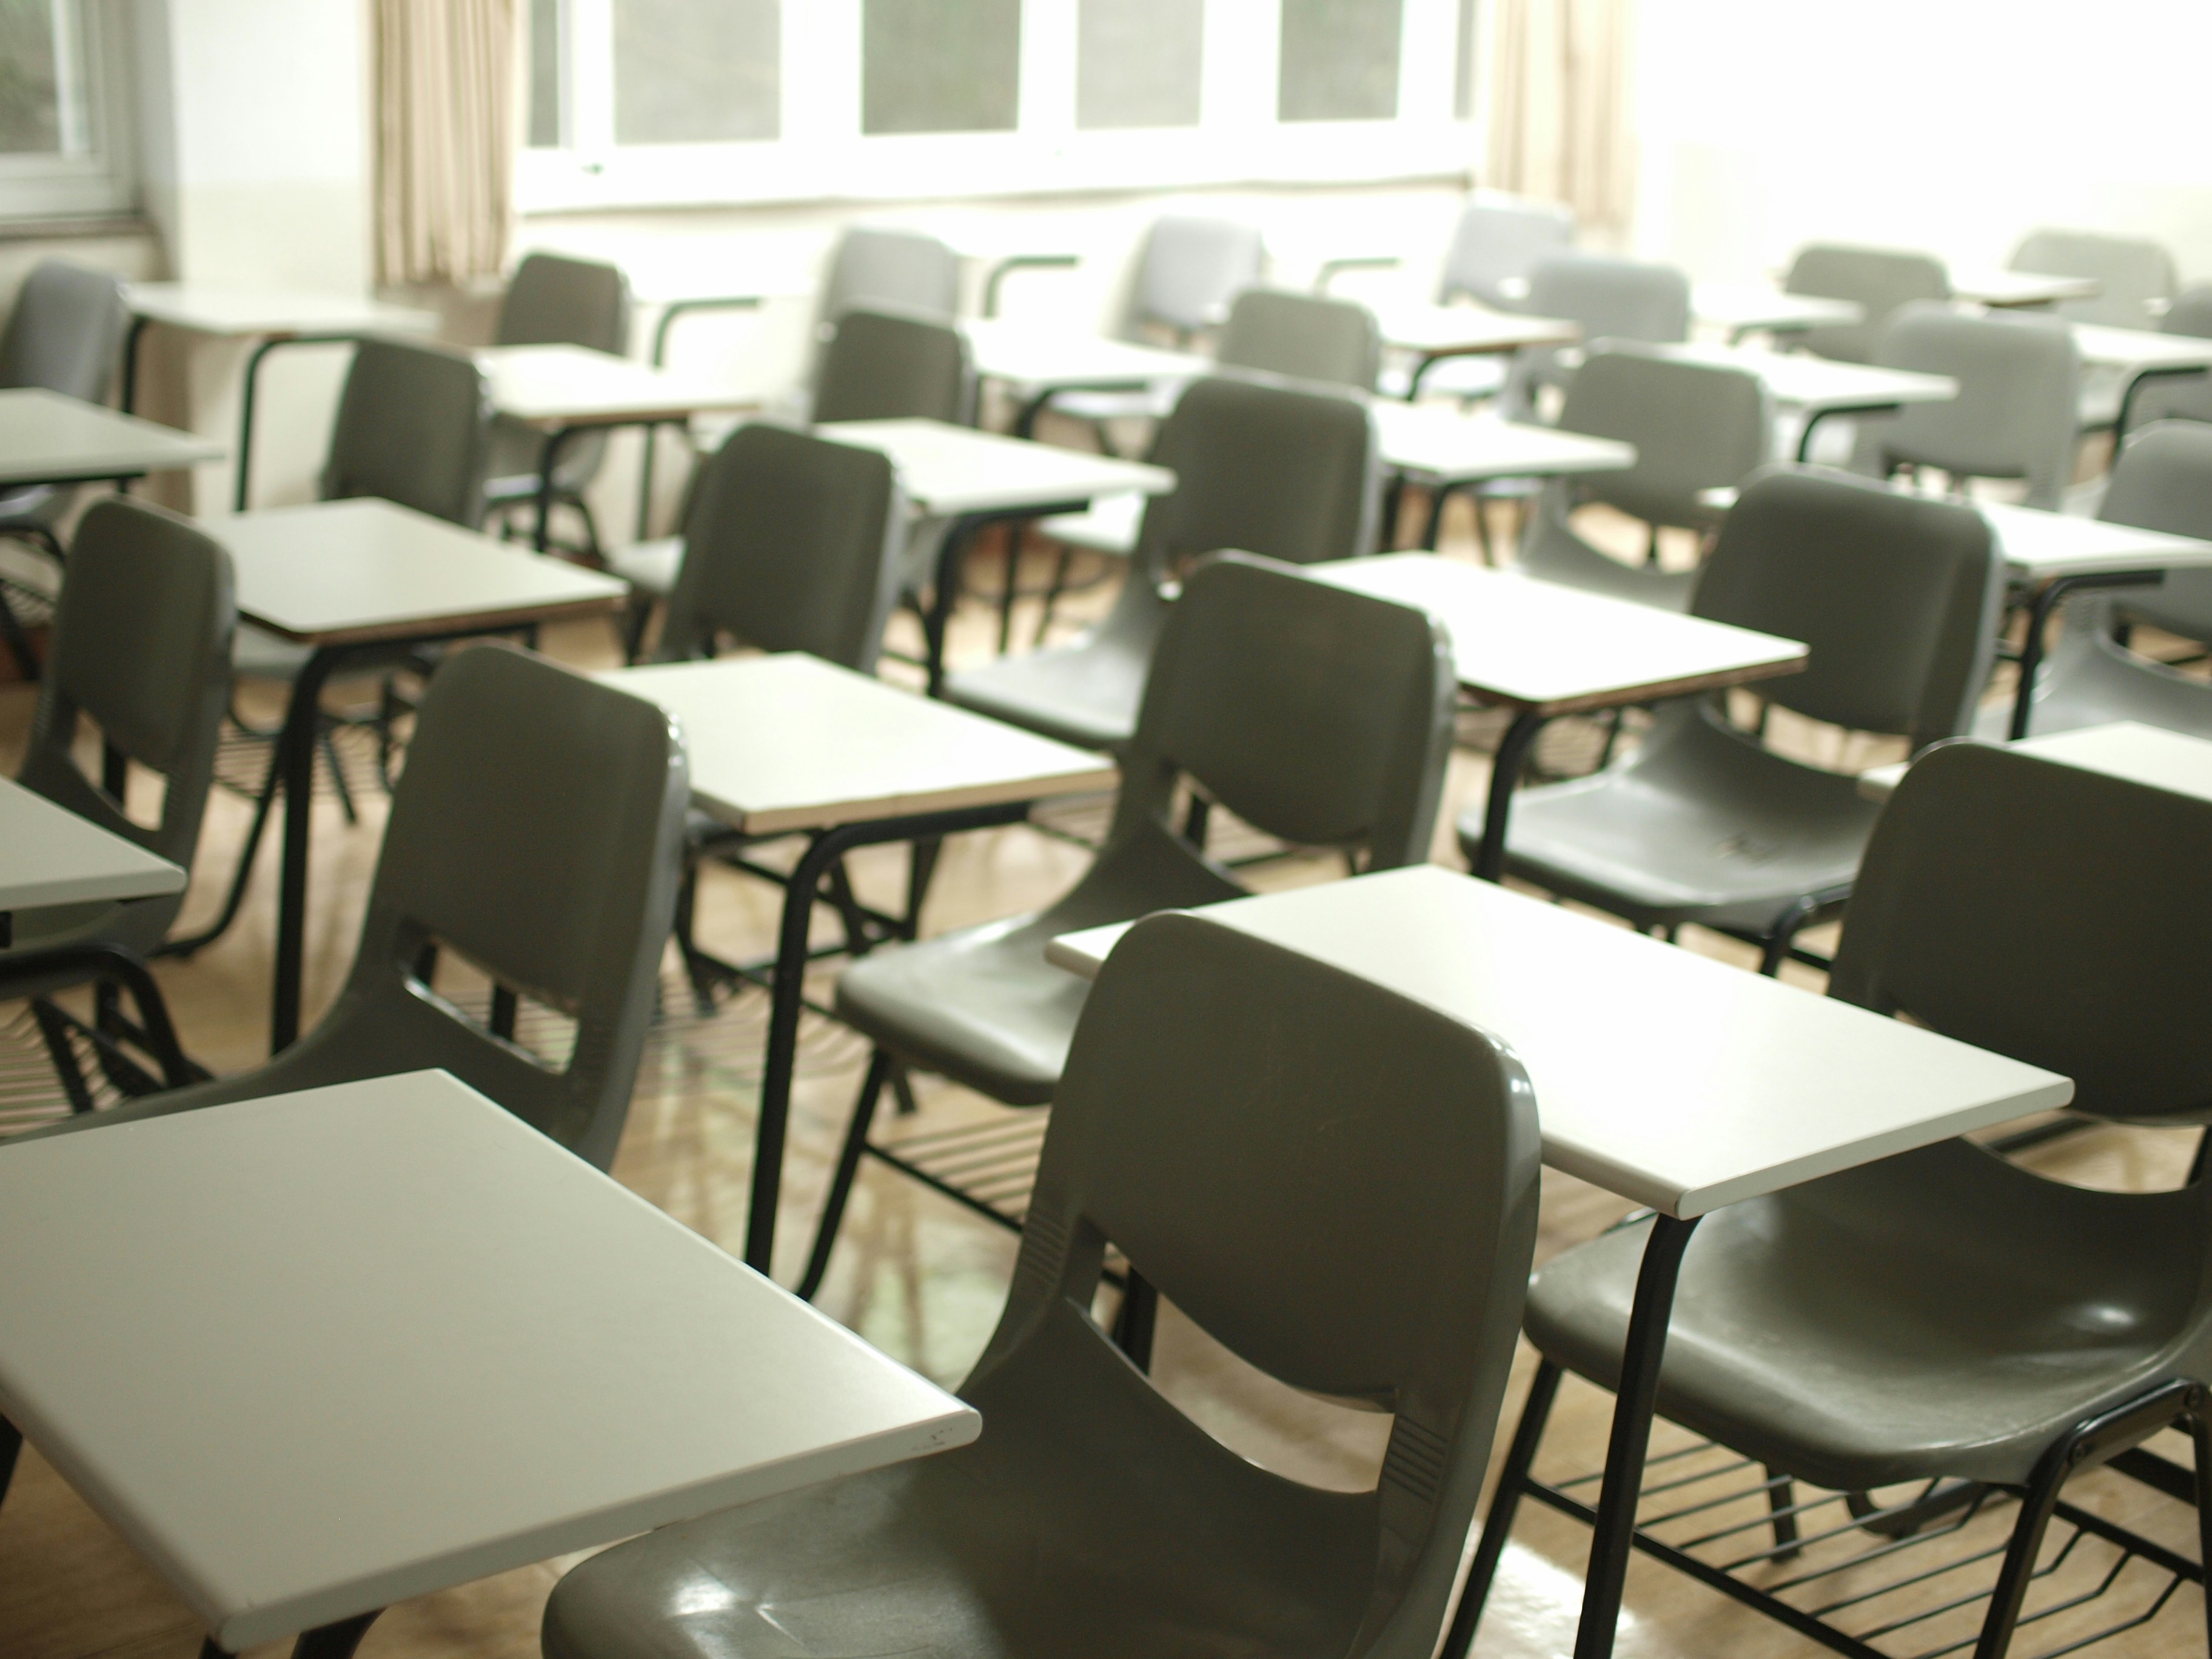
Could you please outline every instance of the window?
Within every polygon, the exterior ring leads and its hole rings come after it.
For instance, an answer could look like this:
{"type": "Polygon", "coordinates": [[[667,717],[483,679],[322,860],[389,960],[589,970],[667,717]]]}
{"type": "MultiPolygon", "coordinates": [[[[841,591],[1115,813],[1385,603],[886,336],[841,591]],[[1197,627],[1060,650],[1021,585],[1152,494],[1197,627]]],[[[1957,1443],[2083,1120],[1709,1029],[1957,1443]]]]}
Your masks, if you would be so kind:
{"type": "Polygon", "coordinates": [[[531,0],[531,108],[518,191],[525,211],[769,200],[867,198],[1438,176],[1463,171],[1475,161],[1464,58],[1470,47],[1475,0],[531,0]]]}
{"type": "Polygon", "coordinates": [[[0,217],[18,218],[78,216],[122,211],[133,205],[133,189],[121,124],[128,107],[118,77],[120,45],[102,8],[82,0],[0,0],[0,217]]]}

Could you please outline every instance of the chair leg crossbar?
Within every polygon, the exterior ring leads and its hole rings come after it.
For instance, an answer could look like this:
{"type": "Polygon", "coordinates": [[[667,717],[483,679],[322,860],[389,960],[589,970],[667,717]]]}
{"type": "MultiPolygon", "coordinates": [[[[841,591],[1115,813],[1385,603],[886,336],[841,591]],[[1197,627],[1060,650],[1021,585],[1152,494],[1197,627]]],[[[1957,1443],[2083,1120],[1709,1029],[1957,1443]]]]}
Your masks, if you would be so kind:
{"type": "MultiPolygon", "coordinates": [[[[1850,1659],[1937,1659],[1957,1654],[2001,1659],[2019,1633],[2035,1632],[2034,1659],[2056,1659],[2148,1624],[2164,1611],[2184,1582],[2204,1585],[2203,1559],[2212,1555],[2212,1443],[2204,1388],[2185,1380],[2169,1382],[2075,1428],[2047,1450],[2029,1482],[2021,1489],[1941,1479],[1862,1494],[1807,1488],[1784,1473],[1668,1425],[1655,1437],[1675,1443],[1650,1454],[1638,1503],[1635,1548],[1850,1659]],[[2101,1467],[2196,1507],[2196,1560],[2061,1496],[2067,1481],[2101,1467]],[[2168,1428],[2191,1435],[2197,1461],[2193,1470],[2142,1448],[2142,1442],[2168,1428]]],[[[1445,1659],[1464,1659],[1522,1495],[1594,1527],[1601,1473],[1547,1482],[1529,1473],[1562,1374],[1548,1362],[1540,1366],[1485,1526],[1445,1659]]]]}

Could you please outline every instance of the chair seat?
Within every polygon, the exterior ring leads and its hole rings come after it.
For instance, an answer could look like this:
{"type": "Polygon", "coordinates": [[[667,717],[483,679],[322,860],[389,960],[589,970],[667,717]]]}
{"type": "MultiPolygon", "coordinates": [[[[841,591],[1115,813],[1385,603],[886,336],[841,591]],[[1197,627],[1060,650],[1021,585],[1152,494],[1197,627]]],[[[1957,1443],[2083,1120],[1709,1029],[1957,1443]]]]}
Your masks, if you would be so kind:
{"type": "Polygon", "coordinates": [[[1043,955],[1049,939],[1071,925],[1034,915],[1010,919],[862,957],[846,969],[836,991],[837,1016],[902,1058],[1016,1106],[1045,1105],[1057,1088],[1088,982],[1046,963],[1043,955]]]}
{"type": "Polygon", "coordinates": [[[1302,1489],[1241,1460],[1165,1456],[1200,1431],[1148,1391],[1101,1386],[1080,1312],[1062,1303],[1047,1314],[1036,1339],[1051,1388],[980,1385],[968,1390],[988,1426],[970,1447],[668,1527],[590,1559],[561,1581],[548,1605],[541,1638],[545,1659],[1338,1659],[1350,1650],[1374,1570],[1375,1495],[1302,1489]]]}
{"type": "MultiPolygon", "coordinates": [[[[2067,606],[2064,633],[2039,672],[2031,708],[2029,735],[2040,736],[2125,720],[2212,739],[2212,685],[2129,651],[2112,639],[2110,602],[2093,596],[2081,596],[2067,606]]],[[[1974,723],[1974,737],[1999,743],[2008,738],[2014,703],[2008,698],[1981,708],[1974,723]]]]}
{"type": "MultiPolygon", "coordinates": [[[[1716,1212],[1701,1222],[1683,1261],[1657,1399],[1662,1415],[1778,1469],[1831,1489],[1856,1491],[1943,1474],[2014,1485],[2026,1481],[2039,1453],[2070,1425],[2172,1374],[2201,1375],[2208,1355],[2182,1351],[2195,1274],[2171,1269],[2201,1251],[2201,1191],[2113,1194],[2049,1182],[1963,1141],[1948,1142],[1716,1212]]],[[[1532,1280],[1525,1328],[1547,1357],[1606,1386],[1615,1383],[1647,1226],[1615,1231],[1554,1258],[1532,1280]]]]}
{"type": "Polygon", "coordinates": [[[1044,538],[1076,548],[1112,556],[1127,557],[1135,549],[1147,498],[1138,495],[1103,496],[1084,513],[1058,514],[1037,521],[1035,527],[1044,538]]]}
{"type": "Polygon", "coordinates": [[[628,582],[633,588],[653,596],[665,598],[673,591],[683,562],[685,541],[678,535],[612,548],[606,552],[606,567],[610,573],[628,582]]]}
{"type": "Polygon", "coordinates": [[[1150,652],[1118,634],[1103,630],[1068,646],[1000,659],[951,675],[945,684],[945,701],[1074,745],[1096,750],[1117,749],[1130,741],[1151,661],[1150,652]]]}
{"type": "MultiPolygon", "coordinates": [[[[12,945],[0,951],[0,969],[15,969],[30,953],[101,944],[119,945],[142,958],[149,957],[166,938],[184,902],[183,893],[143,899],[43,907],[15,915],[12,945]]],[[[69,971],[34,979],[10,977],[8,992],[10,1000],[43,996],[86,982],[82,971],[69,971]]]]}
{"type": "MultiPolygon", "coordinates": [[[[1598,905],[1644,926],[1692,921],[1765,933],[1796,898],[1850,882],[1880,809],[1857,794],[1855,778],[1817,770],[1782,758],[1719,726],[1703,708],[1668,709],[1638,753],[1589,777],[1523,791],[1515,799],[1509,831],[1509,869],[1556,892],[1598,905]]],[[[1480,838],[1483,820],[1478,811],[1461,821],[1462,841],[1471,848],[1480,838]]]]}

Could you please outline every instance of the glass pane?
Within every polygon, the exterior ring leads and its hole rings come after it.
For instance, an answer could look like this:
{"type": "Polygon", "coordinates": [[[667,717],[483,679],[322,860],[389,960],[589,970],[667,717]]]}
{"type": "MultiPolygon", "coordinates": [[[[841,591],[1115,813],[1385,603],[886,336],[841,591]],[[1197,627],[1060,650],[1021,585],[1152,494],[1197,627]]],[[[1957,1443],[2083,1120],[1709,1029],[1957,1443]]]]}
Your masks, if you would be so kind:
{"type": "Polygon", "coordinates": [[[530,97],[527,144],[532,147],[555,148],[560,145],[560,0],[530,0],[530,97]]]}
{"type": "Polygon", "coordinates": [[[1474,58],[1477,46],[1475,7],[1477,0],[1459,0],[1455,75],[1454,113],[1456,119],[1468,122],[1474,117],[1474,58]]]}
{"type": "Polygon", "coordinates": [[[1080,129],[1194,126],[1199,124],[1204,0],[1079,0],[1077,125],[1080,129]]]}
{"type": "Polygon", "coordinates": [[[866,134],[1010,131],[1017,126],[1021,0],[863,0],[862,130],[866,134]]]}
{"type": "Polygon", "coordinates": [[[0,0],[0,153],[58,153],[62,148],[62,128],[52,0],[0,0]]]}
{"type": "Polygon", "coordinates": [[[615,137],[618,145],[775,139],[780,134],[780,0],[614,0],[615,137]]]}
{"type": "Polygon", "coordinates": [[[1392,119],[1397,114],[1402,0],[1282,0],[1279,118],[1284,121],[1392,119]]]}

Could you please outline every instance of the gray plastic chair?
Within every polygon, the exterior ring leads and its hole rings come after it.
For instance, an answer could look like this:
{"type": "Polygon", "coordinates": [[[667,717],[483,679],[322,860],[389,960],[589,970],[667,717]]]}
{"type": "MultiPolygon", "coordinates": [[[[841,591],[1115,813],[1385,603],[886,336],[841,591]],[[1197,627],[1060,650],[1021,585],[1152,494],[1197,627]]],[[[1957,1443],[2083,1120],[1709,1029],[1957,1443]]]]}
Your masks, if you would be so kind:
{"type": "Polygon", "coordinates": [[[1054,1099],[1087,986],[1044,960],[1049,939],[1068,931],[1237,896],[1245,889],[1170,825],[1180,779],[1263,832],[1297,845],[1343,848],[1377,870],[1427,860],[1449,742],[1455,683],[1449,642],[1440,625],[1414,608],[1338,588],[1273,562],[1226,553],[1201,564],[1165,620],[1107,841],[1079,884],[1043,911],[866,956],[846,970],[836,994],[837,1016],[876,1043],[804,1285],[809,1295],[824,1271],[857,1164],[866,1143],[878,1095],[896,1066],[924,1066],[1011,1106],[1039,1106],[1054,1099]]]}
{"type": "MultiPolygon", "coordinates": [[[[1686,341],[1691,313],[1691,289],[1687,275],[1674,267],[1595,254],[1561,253],[1541,258],[1530,270],[1525,309],[1536,316],[1564,318],[1580,324],[1586,347],[1603,341],[1662,343],[1686,341]]],[[[1572,372],[1559,347],[1525,348],[1515,354],[1501,404],[1509,418],[1532,418],[1540,388],[1564,386],[1572,372]]]]}
{"type": "Polygon", "coordinates": [[[344,383],[319,488],[324,501],[375,496],[471,529],[483,520],[492,428],[488,382],[472,359],[465,355],[398,340],[374,339],[362,342],[344,383]]]}
{"type": "MultiPolygon", "coordinates": [[[[2212,570],[2177,570],[2158,587],[2112,593],[2081,592],[2065,603],[2063,635],[2039,673],[2032,705],[2030,734],[2043,734],[2130,720],[2212,738],[2212,685],[2134,653],[2119,643],[2113,630],[2118,620],[2143,621],[2191,639],[2212,643],[2212,570]]],[[[2170,421],[2136,430],[2117,459],[2099,517],[2106,520],[2180,535],[2212,538],[2212,426],[2170,421]]],[[[1977,735],[2001,741],[2009,733],[2010,705],[1984,708],[1975,726],[1977,735]]]]}
{"type": "MultiPolygon", "coordinates": [[[[1914,750],[1968,730],[1992,659],[2005,571],[1985,519],[1972,508],[1890,491],[1859,479],[1808,468],[1775,467],[1751,481],[1726,520],[1693,595],[1691,614],[1806,642],[1808,667],[1760,685],[1771,703],[1850,730],[1907,734],[1914,750]]],[[[1777,973],[1799,931],[1845,899],[1878,809],[1858,794],[1855,778],[1789,761],[1727,723],[1716,702],[1691,698],[1665,705],[1636,751],[1591,776],[1524,791],[1515,804],[1507,866],[1513,874],[1650,928],[1693,922],[1759,942],[1765,973],[1777,973]]],[[[1480,810],[1460,821],[1462,844],[1472,860],[1484,832],[1480,810]]]]}
{"type": "Polygon", "coordinates": [[[1948,274],[1942,263],[1924,253],[1816,243],[1800,249],[1784,283],[1785,292],[1849,301],[1862,306],[1864,314],[1859,323],[1814,328],[1794,333],[1791,338],[1807,350],[1832,360],[1872,363],[1892,313],[1914,301],[1946,301],[1951,296],[1948,274]]]}
{"type": "Polygon", "coordinates": [[[2100,284],[2100,293],[2089,298],[2060,301],[2051,308],[2073,321],[2134,329],[2155,328],[2159,314],[2154,302],[2171,300],[2177,288],[2174,262],[2167,249],[2155,241],[2074,230],[2038,229],[2023,239],[2008,260],[2008,269],[2040,274],[2092,278],[2100,284]]]}
{"type": "Polygon", "coordinates": [[[818,369],[811,413],[816,422],[926,417],[961,425],[973,424],[975,416],[976,379],[966,337],[955,325],[916,313],[857,306],[842,312],[825,343],[818,369]]]}
{"type": "Polygon", "coordinates": [[[1951,376],[1961,388],[1956,399],[1909,406],[1896,416],[1860,422],[1852,469],[1884,478],[1903,465],[1936,467],[1959,483],[1971,478],[2024,479],[2026,505],[2057,512],[2072,480],[2077,436],[2080,362],[2067,325],[2054,317],[2028,313],[1966,314],[1935,302],[1913,302],[1897,310],[1887,327],[1876,359],[1884,367],[1951,376]]]}
{"type": "Polygon", "coordinates": [[[948,701],[1082,747],[1109,749],[1125,744],[1133,732],[1154,646],[1170,606],[1158,588],[1192,558],[1231,547],[1297,565],[1352,556],[1374,550],[1379,512],[1379,471],[1374,421],[1364,404],[1352,398],[1246,379],[1210,378],[1192,383],[1162,428],[1151,459],[1176,473],[1178,489],[1147,502],[1133,558],[1113,611],[1097,629],[1070,645],[1003,659],[947,678],[944,695],[948,701]]]}
{"type": "Polygon", "coordinates": [[[1528,282],[1537,262],[1571,248],[1576,227],[1573,213],[1564,206],[1528,202],[1472,198],[1461,213],[1443,261],[1437,300],[1442,305],[1465,298],[1500,311],[1532,309],[1518,286],[1528,282]]]}
{"type": "MultiPolygon", "coordinates": [[[[2014,1490],[2021,1500],[1976,1654],[2002,1656],[2062,1485],[2170,1424],[2197,1431],[2196,1474],[2143,1452],[2127,1472],[2149,1468],[2198,1493],[2200,1534],[2212,1532],[2202,1380],[2212,1371],[2212,1181],[2152,1194],[2089,1190],[2044,1179],[1966,1140],[1952,1140],[1722,1210],[1705,1218],[1685,1255],[1656,1399],[1660,1413],[1788,1477],[1846,1493],[1954,1477],[2014,1490]]],[[[2200,999],[2212,970],[2212,887],[2202,879],[2212,804],[1991,746],[1957,743],[1922,757],[1888,803],[1867,854],[1829,994],[2073,1078],[2077,1111],[2136,1122],[2203,1122],[2212,1103],[2212,1060],[2200,999]],[[2125,848],[2124,857],[2082,857],[2083,848],[2125,848]]],[[[1561,1367],[1610,1387],[1616,1379],[1646,1228],[1638,1224],[1556,1256],[1532,1282],[1526,1330],[1545,1360],[1485,1534],[1500,1542],[1561,1367]]],[[[1962,1575],[1943,1580],[1945,1596],[1972,1597],[1981,1583],[1962,1575]]],[[[1794,1501],[1786,1484],[1771,1499],[1778,1511],[1794,1501]]],[[[1486,1588],[1480,1559],[1468,1595],[1486,1588]]]]}
{"type": "Polygon", "coordinates": [[[901,228],[854,226],[842,234],[826,273],[817,321],[827,327],[854,308],[890,308],[949,322],[957,311],[959,268],[957,256],[944,241],[923,233],[901,228]]]}
{"type": "Polygon", "coordinates": [[[995,1334],[961,1391],[985,1421],[971,1446],[678,1524],[592,1558],[555,1588],[542,1628],[545,1659],[762,1659],[786,1654],[1194,1658],[1236,1653],[1303,1659],[1428,1659],[1441,1628],[1483,1478],[1533,1245],[1539,1169],[1535,1106],[1519,1063],[1486,1034],[1336,969],[1196,916],[1145,920],[1121,944],[1093,989],[1056,1106],[1012,1290],[995,1334]],[[1295,1388],[1395,1413],[1378,1486],[1358,1494],[1318,1490],[1259,1468],[1182,1416],[1087,1318],[1110,1241],[1163,1293],[1248,1363],[1295,1388]]]}
{"type": "Polygon", "coordinates": [[[654,1001],[679,878],[689,780],[681,738],[658,706],[509,645],[493,643],[454,653],[431,680],[395,794],[352,969],[337,1002],[312,1031],[264,1066],[71,1121],[56,1129],[85,1128],[403,1072],[441,1066],[598,1167],[607,1168],[617,1149],[654,1001]],[[498,988],[489,1028],[467,1016],[417,977],[430,953],[447,950],[491,975],[498,988]],[[513,1042],[515,1002],[525,996],[574,1021],[574,1047],[565,1060],[535,1055],[513,1042]]]}
{"type": "MultiPolygon", "coordinates": [[[[185,520],[154,506],[106,497],[88,509],[74,536],[69,577],[56,611],[52,647],[18,781],[27,788],[190,872],[197,849],[228,690],[234,607],[231,558],[220,544],[185,520]],[[148,826],[125,814],[116,793],[134,765],[160,774],[163,785],[160,818],[148,826]],[[87,777],[72,751],[82,718],[94,722],[107,750],[101,779],[87,777]]],[[[0,949],[0,974],[20,968],[26,955],[108,947],[143,960],[160,946],[185,902],[183,894],[40,908],[15,916],[13,948],[0,949]]],[[[11,975],[8,994],[33,999],[38,1024],[74,1108],[91,1106],[66,1031],[73,1025],[90,1035],[106,1071],[118,1085],[140,1092],[151,1084],[105,1041],[124,1036],[112,991],[103,986],[91,1028],[42,999],[98,976],[92,971],[58,969],[39,978],[11,975]]],[[[133,979],[142,1003],[152,984],[133,979]]],[[[165,1028],[166,1012],[141,1011],[165,1028]]]]}
{"type": "MultiPolygon", "coordinates": [[[[2164,419],[2185,419],[2212,422],[2212,374],[2178,378],[2158,377],[2142,384],[2136,390],[2129,410],[2130,429],[2164,419]]],[[[2212,337],[2212,283],[2189,288],[2176,296],[2160,324],[2160,331],[2200,337],[2212,337]]]]}
{"type": "MultiPolygon", "coordinates": [[[[568,343],[619,356],[628,353],[633,307],[631,292],[623,272],[614,265],[535,252],[519,264],[504,299],[495,333],[495,345],[568,343]]],[[[536,500],[545,434],[502,416],[493,428],[487,503],[491,509],[516,506],[536,500]]],[[[602,544],[584,494],[604,463],[608,434],[587,432],[566,441],[555,471],[555,500],[575,509],[585,525],[587,550],[597,557],[602,544]]]]}
{"type": "Polygon", "coordinates": [[[1771,402],[1763,380],[1745,369],[1660,357],[1626,345],[1594,349],[1569,382],[1558,424],[1562,429],[1626,441],[1636,447],[1638,461],[1630,470],[1547,481],[1519,553],[1519,562],[1528,574],[1670,610],[1687,610],[1698,574],[1627,565],[1585,542],[1568,522],[1574,507],[1590,501],[1609,504],[1654,526],[1668,526],[1709,531],[1720,516],[1699,500],[1705,489],[1736,486],[1769,459],[1773,427],[1771,402]]]}

